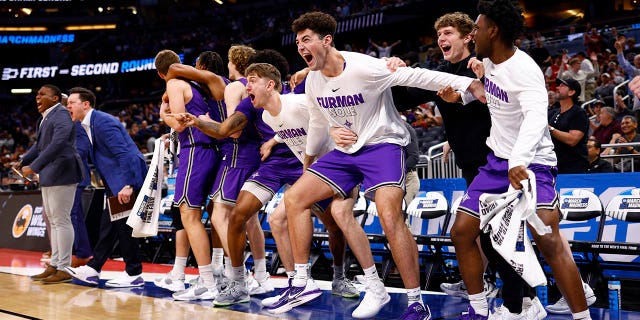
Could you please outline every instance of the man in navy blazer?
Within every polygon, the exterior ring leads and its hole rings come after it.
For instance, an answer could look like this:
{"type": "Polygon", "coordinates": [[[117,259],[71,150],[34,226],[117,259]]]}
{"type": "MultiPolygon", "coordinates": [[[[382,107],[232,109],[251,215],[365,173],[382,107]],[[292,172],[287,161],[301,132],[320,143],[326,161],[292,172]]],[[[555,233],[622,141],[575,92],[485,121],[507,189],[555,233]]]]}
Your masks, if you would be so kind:
{"type": "Polygon", "coordinates": [[[33,276],[32,279],[46,283],[52,283],[69,282],[71,278],[68,273],[62,270],[70,266],[74,235],[74,231],[71,221],[70,215],[74,200],[73,195],[77,185],[83,176],[80,159],[75,149],[75,128],[68,112],[61,103],[62,97],[60,89],[53,85],[44,85],[38,91],[36,97],[37,108],[42,115],[37,124],[37,141],[23,156],[20,164],[23,174],[28,175],[38,172],[43,202],[44,211],[50,223],[50,240],[52,252],[50,264],[43,273],[33,276]]]}
{"type": "MultiPolygon", "coordinates": [[[[91,160],[101,177],[105,185],[107,196],[117,195],[119,202],[123,204],[135,201],[135,192],[140,190],[148,169],[144,157],[118,119],[106,113],[93,109],[95,102],[95,95],[90,91],[84,88],[77,87],[70,90],[67,107],[74,121],[79,121],[87,134],[92,146],[89,154],[91,160]]],[[[97,285],[102,267],[111,254],[117,237],[119,241],[121,253],[126,264],[126,274],[106,282],[106,287],[123,287],[144,286],[144,281],[141,276],[142,268],[138,252],[138,240],[132,237],[132,228],[126,224],[126,219],[122,219],[111,222],[109,214],[106,210],[101,219],[99,239],[94,249],[93,258],[84,266],[65,269],[75,278],[90,285],[97,285]]]]}

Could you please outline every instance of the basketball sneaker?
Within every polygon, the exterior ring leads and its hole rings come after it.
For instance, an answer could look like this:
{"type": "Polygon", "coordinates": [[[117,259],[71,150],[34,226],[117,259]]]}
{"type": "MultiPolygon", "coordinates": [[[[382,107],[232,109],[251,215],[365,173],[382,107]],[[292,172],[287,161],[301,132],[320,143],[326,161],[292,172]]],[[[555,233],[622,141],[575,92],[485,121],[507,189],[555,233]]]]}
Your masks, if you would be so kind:
{"type": "Polygon", "coordinates": [[[359,298],[360,294],[352,282],[347,279],[343,277],[338,279],[334,279],[332,282],[332,289],[331,293],[345,298],[359,298]]]}
{"type": "Polygon", "coordinates": [[[249,295],[258,295],[267,293],[272,292],[276,289],[270,284],[270,277],[268,276],[264,279],[260,280],[256,279],[253,275],[247,275],[246,286],[249,291],[249,295]]]}
{"type": "Polygon", "coordinates": [[[461,316],[458,318],[461,320],[487,320],[489,316],[485,316],[477,314],[476,313],[473,307],[469,306],[468,310],[467,312],[463,312],[461,316]]]}
{"type": "Polygon", "coordinates": [[[547,314],[545,310],[538,297],[534,297],[531,301],[527,303],[523,302],[522,313],[525,314],[525,318],[529,320],[542,320],[546,318],[547,314]]]}
{"type": "Polygon", "coordinates": [[[288,286],[283,288],[280,288],[275,296],[263,299],[261,302],[262,306],[267,307],[271,307],[284,297],[284,298],[288,297],[289,291],[291,288],[292,284],[292,280],[290,277],[288,280],[288,286]]]}
{"type": "Polygon", "coordinates": [[[231,281],[230,285],[225,288],[213,301],[213,307],[218,307],[227,306],[235,304],[249,302],[250,300],[248,288],[246,286],[246,282],[231,281]]]}
{"type": "Polygon", "coordinates": [[[145,283],[143,278],[139,275],[131,276],[124,272],[122,275],[110,280],[105,283],[105,286],[111,288],[120,288],[137,287],[144,286],[145,283]]]}
{"type": "MultiPolygon", "coordinates": [[[[547,312],[555,314],[570,314],[572,313],[564,297],[561,297],[555,304],[549,305],[545,308],[547,312]]],[[[589,285],[583,282],[582,283],[585,295],[587,306],[591,306],[596,302],[596,298],[595,294],[592,289],[589,285]]]]}
{"type": "Polygon", "coordinates": [[[282,296],[278,302],[267,308],[267,310],[273,313],[280,314],[289,311],[295,307],[311,301],[317,298],[322,295],[322,291],[318,287],[313,279],[309,278],[305,286],[303,287],[299,287],[291,285],[286,296],[282,296]]]}
{"type": "Polygon", "coordinates": [[[94,269],[86,265],[85,266],[81,266],[77,268],[65,267],[65,271],[75,279],[85,284],[92,285],[98,285],[99,279],[100,274],[94,269]]]}
{"type": "MultiPolygon", "coordinates": [[[[451,296],[465,298],[463,299],[468,299],[468,293],[467,289],[462,280],[458,282],[454,283],[443,283],[439,286],[443,292],[451,296]]],[[[499,289],[493,284],[485,280],[484,283],[484,288],[487,298],[494,298],[499,294],[499,289]]]]}
{"type": "Polygon", "coordinates": [[[501,306],[497,308],[492,312],[489,314],[488,319],[493,320],[524,320],[528,319],[525,316],[525,312],[521,312],[520,314],[511,313],[508,308],[507,308],[503,305],[501,305],[501,306]]]}
{"type": "Polygon", "coordinates": [[[431,315],[429,307],[418,302],[413,302],[408,308],[402,315],[400,318],[402,320],[431,320],[431,315]]]}
{"type": "Polygon", "coordinates": [[[390,297],[381,281],[368,281],[366,284],[365,293],[364,297],[357,308],[352,312],[352,317],[360,319],[367,318],[371,318],[378,314],[379,311],[390,301],[390,297]]]}
{"type": "Polygon", "coordinates": [[[174,300],[183,301],[206,300],[211,300],[215,299],[219,292],[214,288],[208,288],[204,286],[204,283],[199,276],[196,283],[185,290],[175,292],[172,296],[174,300]]]}
{"type": "Polygon", "coordinates": [[[169,272],[163,276],[154,280],[154,283],[157,287],[166,289],[175,292],[181,291],[185,290],[185,278],[183,274],[182,277],[174,277],[171,272],[169,272]]]}

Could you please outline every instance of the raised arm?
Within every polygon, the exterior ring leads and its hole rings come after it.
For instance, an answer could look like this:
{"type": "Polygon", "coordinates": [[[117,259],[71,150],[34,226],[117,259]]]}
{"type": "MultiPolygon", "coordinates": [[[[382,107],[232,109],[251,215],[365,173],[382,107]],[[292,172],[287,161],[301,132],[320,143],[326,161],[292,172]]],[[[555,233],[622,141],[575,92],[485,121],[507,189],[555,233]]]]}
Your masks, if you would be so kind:
{"type": "Polygon", "coordinates": [[[202,84],[206,85],[213,98],[216,100],[220,100],[224,99],[224,95],[226,84],[222,78],[214,73],[207,70],[200,70],[188,65],[180,64],[172,64],[169,69],[165,77],[168,79],[182,78],[192,80],[202,84]]]}

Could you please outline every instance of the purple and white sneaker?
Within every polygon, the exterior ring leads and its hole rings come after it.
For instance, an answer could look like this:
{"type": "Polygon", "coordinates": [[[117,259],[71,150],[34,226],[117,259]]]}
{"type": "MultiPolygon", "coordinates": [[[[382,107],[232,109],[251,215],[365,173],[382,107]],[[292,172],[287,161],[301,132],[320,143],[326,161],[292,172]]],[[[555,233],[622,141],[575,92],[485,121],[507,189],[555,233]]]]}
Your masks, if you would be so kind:
{"type": "Polygon", "coordinates": [[[313,279],[309,278],[305,287],[299,287],[291,285],[288,290],[288,294],[282,296],[276,303],[271,306],[266,308],[268,311],[277,314],[287,312],[297,306],[304,304],[317,298],[322,295],[322,291],[318,287],[313,279]]]}
{"type": "Polygon", "coordinates": [[[83,283],[84,284],[91,285],[95,286],[99,284],[99,278],[100,274],[94,269],[86,265],[75,268],[69,267],[65,267],[65,271],[75,279],[83,283]]]}
{"type": "Polygon", "coordinates": [[[402,320],[431,320],[431,315],[429,307],[424,305],[419,302],[413,302],[403,314],[400,318],[402,320]]]}
{"type": "Polygon", "coordinates": [[[473,307],[469,306],[468,310],[467,312],[463,312],[461,316],[458,318],[461,320],[487,320],[488,318],[488,316],[481,315],[476,313],[473,307]]]}

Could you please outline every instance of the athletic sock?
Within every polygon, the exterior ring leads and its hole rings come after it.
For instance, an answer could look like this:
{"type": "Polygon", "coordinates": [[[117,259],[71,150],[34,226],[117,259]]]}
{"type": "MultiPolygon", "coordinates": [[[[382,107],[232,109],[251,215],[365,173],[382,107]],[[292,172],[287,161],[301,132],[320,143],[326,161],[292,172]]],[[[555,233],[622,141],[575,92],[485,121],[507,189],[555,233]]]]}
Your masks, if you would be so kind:
{"type": "Polygon", "coordinates": [[[408,302],[408,306],[416,302],[418,302],[423,305],[424,305],[423,301],[421,297],[421,291],[420,287],[416,287],[418,288],[407,289],[408,302]]]}
{"type": "Polygon", "coordinates": [[[292,284],[297,287],[301,287],[306,286],[306,285],[308,278],[308,264],[294,264],[295,271],[296,273],[293,279],[293,280],[292,284]]]}
{"type": "Polygon", "coordinates": [[[489,309],[488,308],[488,303],[487,301],[485,292],[484,291],[482,292],[477,294],[469,295],[468,298],[469,298],[471,307],[474,309],[475,313],[484,316],[488,316],[489,309]]]}

